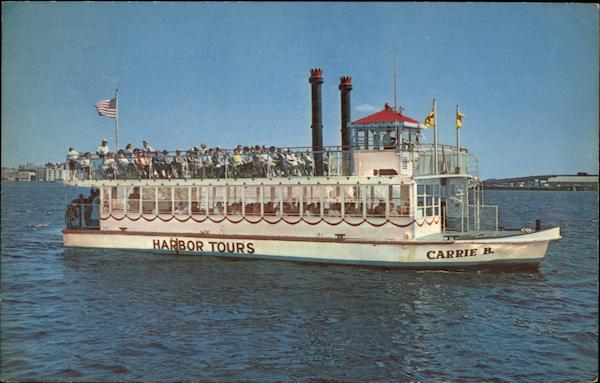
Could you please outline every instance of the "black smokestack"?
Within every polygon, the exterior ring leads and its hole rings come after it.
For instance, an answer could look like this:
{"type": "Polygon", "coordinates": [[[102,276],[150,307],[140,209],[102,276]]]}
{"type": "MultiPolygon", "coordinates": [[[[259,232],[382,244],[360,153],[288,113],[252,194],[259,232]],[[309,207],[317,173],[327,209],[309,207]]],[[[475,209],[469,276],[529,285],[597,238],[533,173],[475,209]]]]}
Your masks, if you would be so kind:
{"type": "Polygon", "coordinates": [[[348,126],[351,120],[350,92],[352,89],[352,84],[351,77],[347,76],[342,76],[340,79],[339,89],[341,93],[341,142],[343,154],[343,175],[352,175],[351,158],[351,134],[350,129],[348,126]]]}
{"type": "Polygon", "coordinates": [[[324,81],[322,77],[322,69],[316,68],[311,70],[311,74],[309,81],[311,85],[312,105],[312,123],[311,127],[312,131],[312,148],[314,155],[316,176],[323,176],[323,143],[322,132],[323,128],[322,121],[322,108],[321,85],[324,81]]]}

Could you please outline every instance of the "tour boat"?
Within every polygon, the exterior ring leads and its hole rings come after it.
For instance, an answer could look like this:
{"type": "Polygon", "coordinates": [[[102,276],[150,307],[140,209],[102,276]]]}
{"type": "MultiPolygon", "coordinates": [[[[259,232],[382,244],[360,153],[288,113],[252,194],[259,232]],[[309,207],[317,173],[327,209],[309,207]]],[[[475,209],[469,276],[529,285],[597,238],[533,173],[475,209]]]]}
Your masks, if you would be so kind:
{"type": "Polygon", "coordinates": [[[67,185],[92,188],[93,199],[68,204],[63,238],[65,248],[90,248],[139,251],[183,255],[201,255],[379,266],[413,269],[456,269],[497,267],[537,268],[546,255],[550,241],[561,239],[559,228],[499,229],[497,207],[484,204],[476,157],[464,147],[422,142],[421,131],[429,127],[386,104],[382,110],[354,121],[350,117],[351,77],[341,77],[341,146],[324,147],[322,141],[321,85],[323,81],[322,69],[312,69],[310,75],[312,102],[312,146],[308,148],[238,147],[230,150],[201,148],[167,153],[142,152],[113,155],[81,155],[70,168],[67,185]],[[99,217],[91,217],[96,209],[99,217]]]}

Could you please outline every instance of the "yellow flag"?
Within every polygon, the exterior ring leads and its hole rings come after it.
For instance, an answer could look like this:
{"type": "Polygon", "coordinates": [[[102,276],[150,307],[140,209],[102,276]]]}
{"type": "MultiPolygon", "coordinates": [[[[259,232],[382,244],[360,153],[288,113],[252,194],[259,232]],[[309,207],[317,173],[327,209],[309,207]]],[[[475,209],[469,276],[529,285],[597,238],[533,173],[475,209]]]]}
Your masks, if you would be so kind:
{"type": "Polygon", "coordinates": [[[461,128],[462,126],[462,118],[465,116],[461,112],[457,110],[456,119],[456,126],[457,128],[461,128]]]}
{"type": "Polygon", "coordinates": [[[432,110],[432,112],[428,114],[424,121],[424,125],[427,127],[430,127],[434,125],[435,123],[435,114],[432,110]]]}
{"type": "Polygon", "coordinates": [[[427,127],[431,127],[431,126],[435,125],[435,99],[434,99],[432,107],[432,111],[428,114],[424,121],[424,125],[427,127]]]}

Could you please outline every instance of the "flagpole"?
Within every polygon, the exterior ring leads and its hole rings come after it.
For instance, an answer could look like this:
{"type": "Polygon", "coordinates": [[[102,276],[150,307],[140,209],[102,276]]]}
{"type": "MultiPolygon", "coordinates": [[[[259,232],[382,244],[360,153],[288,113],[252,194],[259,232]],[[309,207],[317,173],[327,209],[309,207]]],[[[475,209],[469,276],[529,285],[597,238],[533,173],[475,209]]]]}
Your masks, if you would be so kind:
{"type": "Polygon", "coordinates": [[[396,141],[395,145],[398,147],[398,143],[402,144],[401,140],[399,139],[401,136],[398,131],[398,125],[397,116],[398,112],[397,105],[397,87],[396,80],[397,82],[396,65],[396,46],[394,41],[393,50],[393,84],[394,90],[393,88],[394,94],[394,126],[396,141]]]}
{"type": "Polygon", "coordinates": [[[457,103],[456,110],[456,144],[457,156],[456,173],[459,174],[460,172],[460,129],[458,121],[459,121],[459,106],[457,103]]]}
{"type": "Polygon", "coordinates": [[[119,152],[118,151],[118,141],[119,121],[119,116],[118,97],[118,88],[116,88],[115,98],[116,118],[116,130],[115,135],[116,139],[115,140],[115,153],[119,152]]]}
{"type": "Polygon", "coordinates": [[[434,97],[433,101],[434,125],[433,123],[434,132],[433,130],[434,146],[434,153],[433,157],[434,163],[434,174],[438,174],[439,170],[438,159],[438,144],[437,123],[437,118],[436,101],[434,97]]]}

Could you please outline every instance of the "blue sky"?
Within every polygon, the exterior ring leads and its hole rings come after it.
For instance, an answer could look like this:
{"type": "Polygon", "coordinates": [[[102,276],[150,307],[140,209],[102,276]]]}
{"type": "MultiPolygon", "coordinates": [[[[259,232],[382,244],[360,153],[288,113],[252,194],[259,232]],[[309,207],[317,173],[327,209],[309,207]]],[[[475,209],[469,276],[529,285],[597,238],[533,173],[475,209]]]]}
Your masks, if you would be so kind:
{"type": "Polygon", "coordinates": [[[81,151],[94,151],[102,138],[107,138],[114,149],[114,120],[98,116],[93,104],[113,96],[119,86],[120,143],[130,142],[139,147],[145,138],[157,149],[187,148],[201,145],[232,147],[238,145],[310,146],[310,88],[308,82],[309,68],[320,67],[324,70],[323,100],[324,144],[340,144],[339,76],[353,76],[352,119],[380,110],[386,101],[393,105],[393,45],[397,46],[398,102],[409,116],[422,121],[430,110],[432,97],[437,99],[441,142],[455,144],[454,111],[458,103],[465,116],[460,142],[478,156],[482,178],[577,172],[598,173],[598,42],[598,10],[595,4],[336,3],[2,3],[2,166],[62,161],[70,145],[81,151]]]}

